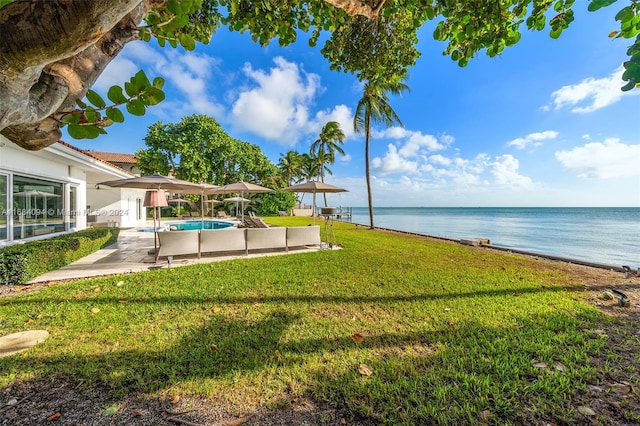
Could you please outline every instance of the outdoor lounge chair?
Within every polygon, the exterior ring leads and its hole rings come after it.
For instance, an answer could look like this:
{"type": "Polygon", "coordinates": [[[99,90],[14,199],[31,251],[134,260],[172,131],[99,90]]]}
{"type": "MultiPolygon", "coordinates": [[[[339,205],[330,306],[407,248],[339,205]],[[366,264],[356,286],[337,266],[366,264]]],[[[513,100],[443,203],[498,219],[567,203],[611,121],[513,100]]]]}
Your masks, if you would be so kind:
{"type": "Polygon", "coordinates": [[[249,227],[250,228],[267,228],[270,226],[269,225],[265,223],[263,219],[257,216],[253,212],[249,212],[249,216],[248,221],[245,221],[245,226],[249,227]]]}
{"type": "Polygon", "coordinates": [[[269,249],[277,249],[279,248],[286,249],[287,244],[286,239],[286,227],[273,227],[269,228],[265,228],[261,229],[257,228],[252,228],[246,229],[246,254],[248,254],[250,250],[269,249]]]}
{"type": "Polygon", "coordinates": [[[320,229],[320,225],[310,226],[287,227],[287,250],[292,247],[313,246],[321,246],[320,229]]]}
{"type": "Polygon", "coordinates": [[[218,211],[217,212],[217,216],[218,218],[222,218],[224,219],[229,218],[225,211],[220,210],[218,211]]]}
{"type": "Polygon", "coordinates": [[[264,222],[261,218],[253,217],[254,218],[249,217],[245,217],[243,220],[243,225],[247,228],[269,228],[269,225],[264,222]]]}
{"type": "Polygon", "coordinates": [[[198,231],[184,231],[180,232],[170,231],[161,231],[157,233],[160,245],[157,258],[169,256],[190,255],[197,254],[199,258],[199,235],[198,231]]]}
{"type": "Polygon", "coordinates": [[[213,230],[207,230],[205,229],[200,231],[200,253],[207,253],[231,251],[246,251],[245,230],[234,227],[230,228],[213,230]]]}
{"type": "Polygon", "coordinates": [[[269,225],[265,223],[263,219],[258,217],[251,218],[255,225],[255,228],[267,228],[271,227],[269,225]]]}

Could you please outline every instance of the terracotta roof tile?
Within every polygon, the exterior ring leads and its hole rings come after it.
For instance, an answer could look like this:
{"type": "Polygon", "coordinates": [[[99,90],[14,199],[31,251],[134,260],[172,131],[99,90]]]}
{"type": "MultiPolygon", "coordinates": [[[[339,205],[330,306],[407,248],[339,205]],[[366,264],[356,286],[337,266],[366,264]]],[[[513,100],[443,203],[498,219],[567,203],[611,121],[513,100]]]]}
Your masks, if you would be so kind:
{"type": "MultiPolygon", "coordinates": [[[[58,143],[69,148],[81,153],[89,157],[99,161],[119,170],[123,171],[133,176],[137,176],[130,171],[124,169],[106,160],[95,155],[95,151],[89,151],[81,149],[59,139],[58,143]]],[[[123,154],[126,155],[133,155],[131,154],[123,154]]]]}
{"type": "Polygon", "coordinates": [[[137,164],[137,159],[134,154],[118,153],[108,152],[88,151],[84,151],[90,155],[94,157],[98,158],[104,161],[111,162],[130,164],[137,164]]]}

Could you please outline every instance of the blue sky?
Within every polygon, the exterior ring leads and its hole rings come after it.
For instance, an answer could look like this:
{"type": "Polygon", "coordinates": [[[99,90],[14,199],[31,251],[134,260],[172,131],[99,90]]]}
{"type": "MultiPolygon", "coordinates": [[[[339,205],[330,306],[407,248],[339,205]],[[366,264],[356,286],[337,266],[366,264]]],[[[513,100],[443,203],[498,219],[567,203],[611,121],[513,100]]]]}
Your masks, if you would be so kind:
{"type": "MultiPolygon", "coordinates": [[[[545,32],[530,32],[525,29],[521,42],[492,59],[481,53],[463,69],[441,53],[445,45],[432,39],[433,24],[428,23],[419,33],[422,56],[409,73],[410,92],[391,100],[405,127],[376,128],[371,144],[372,181],[374,206],[640,206],[640,89],[622,94],[621,66],[630,40],[613,40],[606,37],[615,27],[616,6],[590,14],[577,3],[575,23],[556,41],[545,32]]],[[[197,113],[213,116],[233,137],[259,145],[274,164],[290,148],[306,153],[326,121],[339,121],[347,137],[344,147],[347,155],[338,159],[327,181],[349,189],[348,193],[330,195],[330,204],[346,206],[367,206],[364,173],[364,136],[353,134],[351,117],[363,89],[353,75],[330,71],[318,48],[309,48],[304,34],[293,47],[279,48],[276,42],[262,49],[247,36],[220,29],[209,45],[198,45],[194,52],[158,47],[156,41],[129,43],[98,80],[93,88],[104,94],[110,85],[123,83],[138,70],[143,68],[149,77],[165,77],[167,99],[141,117],[127,116],[125,123],[107,128],[108,134],[89,141],[66,140],[84,149],[133,153],[143,146],[148,125],[157,122],[177,122],[186,115],[197,113]]]]}

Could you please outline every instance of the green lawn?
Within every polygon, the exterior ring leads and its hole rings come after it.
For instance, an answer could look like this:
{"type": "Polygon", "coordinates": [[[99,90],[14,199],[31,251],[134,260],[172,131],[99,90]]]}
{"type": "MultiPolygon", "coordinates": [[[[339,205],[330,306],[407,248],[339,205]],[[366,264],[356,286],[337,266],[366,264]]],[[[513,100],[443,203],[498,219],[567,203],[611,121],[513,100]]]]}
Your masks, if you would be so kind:
{"type": "MultiPolygon", "coordinates": [[[[19,380],[62,374],[80,383],[104,382],[121,396],[135,392],[207,396],[246,409],[260,405],[275,409],[287,401],[286,395],[306,396],[348,409],[351,413],[394,424],[474,423],[491,412],[491,422],[519,424],[533,420],[562,423],[586,421],[571,397],[598,379],[590,358],[607,352],[607,338],[597,331],[610,320],[582,300],[581,283],[553,263],[435,240],[364,229],[336,222],[335,233],[342,250],[236,260],[57,285],[29,295],[0,299],[0,329],[3,334],[31,329],[47,329],[52,335],[46,342],[17,356],[0,359],[0,388],[19,380]]],[[[303,218],[269,218],[273,224],[302,224],[310,221],[303,218]]],[[[638,387],[638,371],[631,373],[638,387]]],[[[628,412],[629,418],[638,418],[638,413],[628,412]]]]}

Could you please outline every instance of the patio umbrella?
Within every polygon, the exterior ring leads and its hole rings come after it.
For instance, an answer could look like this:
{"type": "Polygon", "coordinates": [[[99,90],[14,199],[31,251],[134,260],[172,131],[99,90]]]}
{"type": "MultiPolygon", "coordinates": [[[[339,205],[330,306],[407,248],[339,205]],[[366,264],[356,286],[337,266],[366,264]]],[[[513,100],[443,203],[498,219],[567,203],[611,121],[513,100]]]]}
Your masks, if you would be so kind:
{"type": "Polygon", "coordinates": [[[313,193],[313,206],[312,208],[313,224],[315,224],[316,202],[316,193],[329,193],[348,192],[348,190],[318,181],[310,181],[295,185],[285,188],[284,191],[291,192],[313,193]]]}
{"type": "Polygon", "coordinates": [[[241,202],[242,204],[242,212],[244,212],[244,205],[245,203],[249,203],[251,200],[241,197],[237,196],[235,197],[230,197],[223,200],[225,202],[235,202],[236,208],[235,207],[236,214],[237,216],[238,207],[241,202]]]}
{"type": "MultiPolygon", "coordinates": [[[[187,194],[200,194],[200,198],[201,204],[200,208],[201,214],[201,229],[205,228],[204,227],[204,203],[206,202],[204,199],[205,194],[211,193],[220,186],[206,183],[200,183],[197,188],[177,189],[173,190],[173,192],[187,194]]],[[[194,206],[190,204],[191,208],[194,206]]]]}
{"type": "Polygon", "coordinates": [[[178,207],[179,211],[182,205],[188,205],[194,212],[197,208],[197,205],[192,201],[188,199],[180,197],[180,193],[177,193],[175,198],[171,198],[167,200],[169,204],[170,204],[178,203],[178,207]]]}
{"type": "Polygon", "coordinates": [[[25,200],[31,197],[34,197],[34,206],[36,205],[35,200],[38,196],[43,198],[43,218],[46,218],[47,204],[47,197],[51,198],[52,197],[60,197],[62,196],[57,194],[38,190],[26,190],[28,191],[23,191],[15,193],[12,195],[25,198],[25,200]]]}
{"type": "MultiPolygon", "coordinates": [[[[210,193],[222,194],[239,193],[242,199],[245,193],[259,193],[272,192],[273,190],[262,186],[246,182],[241,181],[235,183],[224,185],[218,188],[210,193]]],[[[242,202],[242,219],[244,219],[244,202],[242,202]]]]}
{"type": "MultiPolygon", "coordinates": [[[[32,212],[35,211],[36,199],[38,197],[43,197],[43,218],[46,224],[47,201],[47,197],[61,197],[60,195],[52,193],[39,190],[28,190],[15,193],[13,195],[18,197],[22,197],[25,199],[25,211],[27,211],[27,203],[26,201],[31,199],[33,196],[33,207],[29,208],[28,210],[32,212]]],[[[24,214],[19,214],[20,228],[20,232],[21,238],[25,238],[25,232],[24,214]]]]}
{"type": "Polygon", "coordinates": [[[202,187],[201,184],[187,181],[168,176],[164,176],[159,174],[152,174],[152,175],[130,178],[97,183],[98,189],[100,185],[112,187],[120,187],[144,189],[150,190],[151,189],[159,189],[168,190],[172,192],[183,192],[186,190],[195,190],[195,193],[200,193],[202,187]]]}
{"type": "Polygon", "coordinates": [[[201,229],[204,229],[204,195],[207,194],[211,193],[219,188],[219,186],[211,184],[203,183],[200,185],[202,186],[200,194],[202,196],[200,197],[201,203],[201,229]]]}
{"type": "MultiPolygon", "coordinates": [[[[100,185],[118,188],[132,188],[152,190],[168,190],[176,192],[192,190],[197,191],[194,193],[199,193],[202,189],[201,184],[191,182],[178,179],[173,177],[156,174],[152,175],[101,182],[96,185],[99,190],[100,185]]],[[[155,222],[154,220],[154,250],[157,256],[157,238],[155,222]]]]}
{"type": "Polygon", "coordinates": [[[205,203],[210,204],[211,204],[210,210],[211,212],[211,217],[214,218],[213,209],[213,205],[222,203],[222,201],[213,199],[209,199],[205,200],[205,203]]]}

